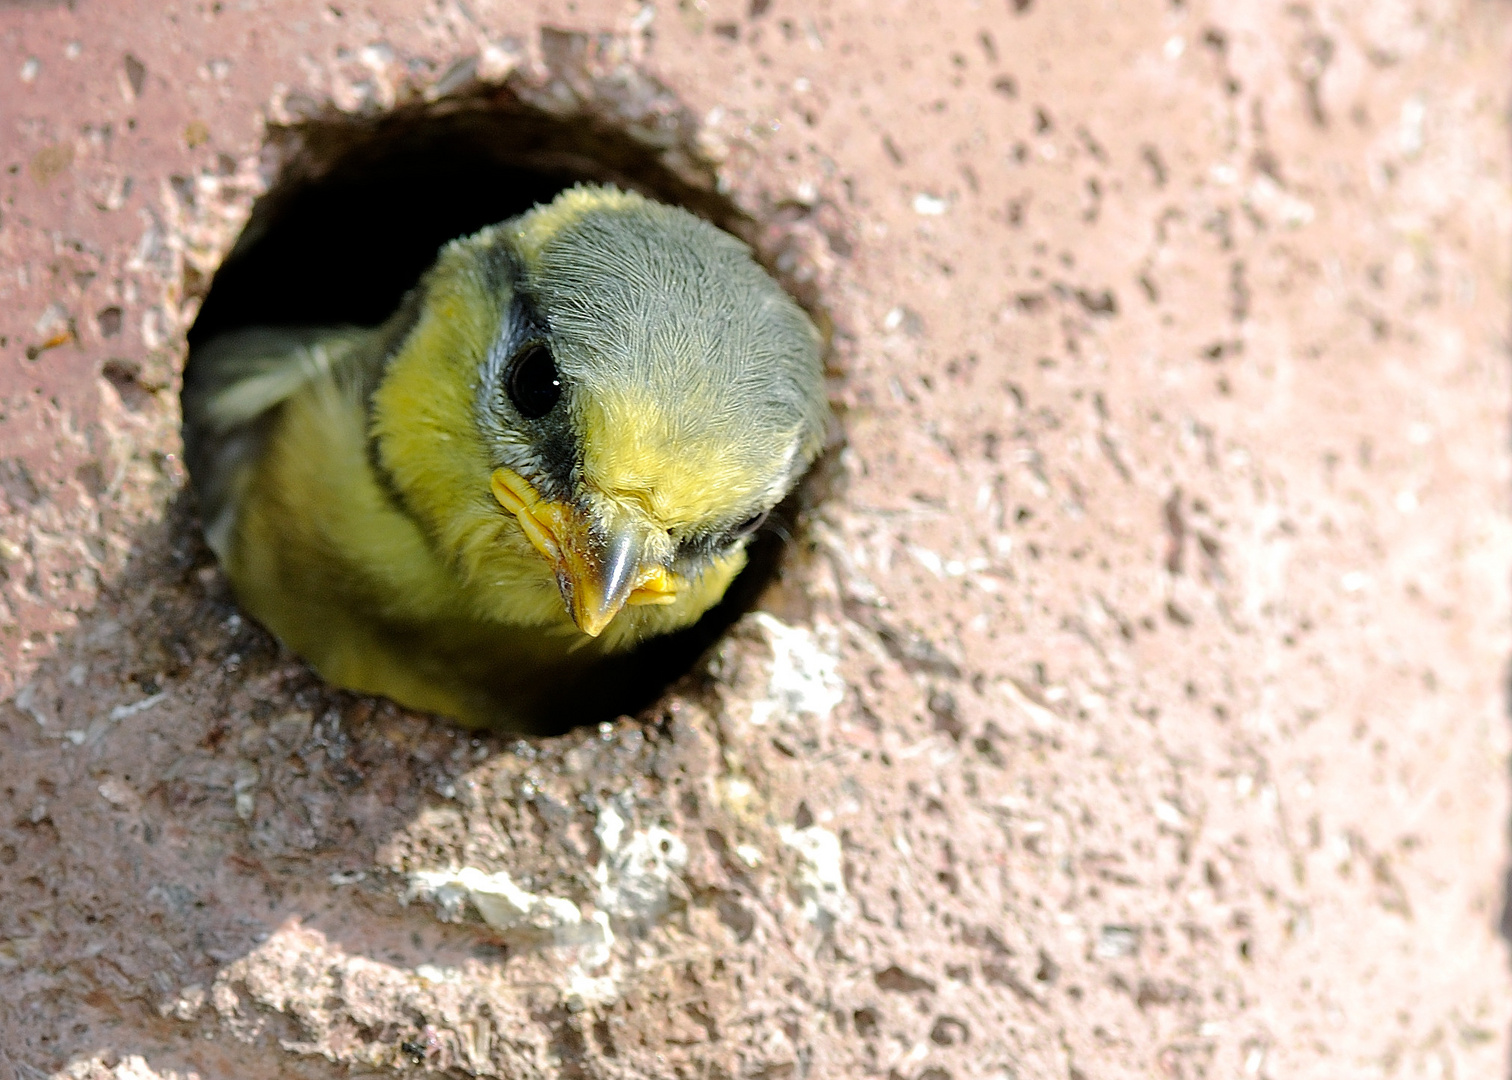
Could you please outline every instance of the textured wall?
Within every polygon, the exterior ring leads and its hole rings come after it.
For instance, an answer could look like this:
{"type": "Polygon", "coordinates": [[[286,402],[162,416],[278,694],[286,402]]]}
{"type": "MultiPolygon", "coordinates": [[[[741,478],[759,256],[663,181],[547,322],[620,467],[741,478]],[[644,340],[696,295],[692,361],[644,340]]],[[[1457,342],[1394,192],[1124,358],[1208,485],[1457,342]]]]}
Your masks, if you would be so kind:
{"type": "Polygon", "coordinates": [[[1508,377],[1512,8],[1491,0],[1334,4],[984,0],[980,3],[428,3],[262,0],[147,5],[0,1],[0,501],[0,1057],[18,1076],[315,1077],[421,1072],[518,1077],[1485,1077],[1505,1074],[1511,986],[1500,921],[1507,846],[1508,377]],[[630,129],[695,190],[715,174],[769,258],[830,310],[848,443],[838,487],[767,606],[650,716],[535,744],[480,738],[327,690],[235,613],[180,497],[175,380],[199,296],[288,149],[264,145],[266,127],[464,92],[505,78],[534,107],[630,129]]]}

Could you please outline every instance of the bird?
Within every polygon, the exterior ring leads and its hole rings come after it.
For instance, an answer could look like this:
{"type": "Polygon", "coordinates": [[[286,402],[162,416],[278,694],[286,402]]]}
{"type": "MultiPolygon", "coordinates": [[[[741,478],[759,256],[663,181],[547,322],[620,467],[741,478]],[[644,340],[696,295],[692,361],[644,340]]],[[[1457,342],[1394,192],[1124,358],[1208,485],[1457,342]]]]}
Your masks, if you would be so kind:
{"type": "Polygon", "coordinates": [[[746,562],[746,547],[771,510],[790,493],[824,446],[829,419],[820,335],[806,313],[759,264],[744,243],[688,211],[610,185],[578,184],[515,217],[449,243],[381,326],[248,326],[219,333],[191,347],[181,395],[185,460],[206,537],[240,606],[332,685],[482,728],[525,732],[573,722],[560,708],[612,658],[693,623],[719,601],[746,562]]]}

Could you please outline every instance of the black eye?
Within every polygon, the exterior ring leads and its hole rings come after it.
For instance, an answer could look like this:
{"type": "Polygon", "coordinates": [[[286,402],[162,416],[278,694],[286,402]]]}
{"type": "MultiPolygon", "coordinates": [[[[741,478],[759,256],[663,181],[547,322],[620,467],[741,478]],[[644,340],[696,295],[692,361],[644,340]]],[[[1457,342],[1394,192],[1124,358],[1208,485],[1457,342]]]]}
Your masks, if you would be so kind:
{"type": "Polygon", "coordinates": [[[542,418],[551,411],[561,396],[561,381],[550,350],[543,344],[528,345],[515,359],[507,375],[507,387],[509,395],[516,408],[524,418],[532,420],[542,418]]]}
{"type": "Polygon", "coordinates": [[[736,525],[728,534],[730,542],[734,542],[749,536],[762,526],[768,516],[769,511],[763,511],[736,525]]]}

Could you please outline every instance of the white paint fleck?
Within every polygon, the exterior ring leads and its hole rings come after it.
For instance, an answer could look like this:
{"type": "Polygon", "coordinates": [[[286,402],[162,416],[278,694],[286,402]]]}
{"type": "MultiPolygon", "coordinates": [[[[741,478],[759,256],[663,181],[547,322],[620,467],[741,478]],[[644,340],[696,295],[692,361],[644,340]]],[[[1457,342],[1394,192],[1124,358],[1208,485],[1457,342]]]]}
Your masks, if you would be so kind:
{"type": "Polygon", "coordinates": [[[13,703],[18,710],[32,717],[38,725],[44,727],[48,726],[48,719],[37,707],[37,697],[38,689],[35,683],[29,682],[17,690],[13,697],[13,703]]]}
{"type": "Polygon", "coordinates": [[[1426,103],[1422,94],[1414,94],[1403,103],[1400,113],[1398,136],[1398,147],[1404,158],[1411,159],[1417,157],[1423,149],[1425,142],[1426,103]]]}
{"type": "Polygon", "coordinates": [[[159,348],[170,338],[171,332],[169,317],[160,305],[153,305],[143,312],[140,332],[143,343],[150,350],[159,348]]]}
{"type": "MultiPolygon", "coordinates": [[[[1032,699],[1014,680],[1008,679],[999,684],[1004,696],[1030,717],[1039,726],[1046,729],[1052,729],[1061,725],[1061,719],[1053,710],[1032,699]]],[[[1050,691],[1058,688],[1051,688],[1041,694],[1045,701],[1054,701],[1050,691]]],[[[1062,692],[1058,697],[1065,697],[1062,692]]]]}
{"type": "Polygon", "coordinates": [[[45,337],[50,337],[60,334],[70,332],[72,319],[67,308],[59,303],[55,302],[48,305],[35,322],[34,327],[38,335],[45,337]]]}
{"type": "Polygon", "coordinates": [[[233,780],[233,791],[235,812],[240,820],[247,822],[254,816],[256,800],[256,788],[261,779],[260,770],[256,762],[248,759],[241,759],[236,762],[233,780]]]}
{"type": "Polygon", "coordinates": [[[750,800],[754,793],[752,786],[747,780],[738,776],[732,776],[723,782],[725,801],[729,804],[736,807],[744,807],[750,800]]]}
{"type": "Polygon", "coordinates": [[[595,828],[595,832],[605,850],[611,852],[618,850],[625,825],[625,820],[612,805],[605,808],[598,817],[595,828]]]}
{"type": "Polygon", "coordinates": [[[801,829],[784,826],[780,834],[783,842],[798,855],[798,865],[795,885],[803,901],[803,914],[807,921],[825,931],[849,914],[849,899],[844,880],[842,848],[838,837],[832,831],[816,825],[801,829]]]}
{"type": "Polygon", "coordinates": [[[511,40],[498,43],[489,43],[485,45],[479,57],[477,73],[480,80],[487,81],[501,81],[519,66],[521,59],[521,51],[516,43],[511,40]]]}
{"type": "Polygon", "coordinates": [[[485,872],[475,867],[466,867],[460,869],[412,872],[404,901],[423,899],[433,903],[442,921],[458,921],[469,902],[488,926],[515,940],[561,946],[603,946],[613,940],[606,921],[595,918],[585,920],[579,907],[570,900],[533,893],[518,886],[506,871],[485,872]]]}
{"type": "Polygon", "coordinates": [[[1263,216],[1275,215],[1287,229],[1295,229],[1312,222],[1316,216],[1316,211],[1311,204],[1284,191],[1268,176],[1259,176],[1246,190],[1243,201],[1246,207],[1263,216]]]}
{"type": "Polygon", "coordinates": [[[199,984],[191,984],[184,987],[175,998],[158,1007],[160,1014],[171,1015],[181,1020],[187,1021],[195,1018],[206,1003],[207,995],[203,986],[199,984]]]}
{"type": "Polygon", "coordinates": [[[126,783],[116,777],[109,777],[98,785],[99,794],[110,804],[119,808],[126,808],[132,805],[137,799],[135,791],[126,783]]]}
{"type": "Polygon", "coordinates": [[[918,545],[907,545],[908,552],[920,566],[937,578],[943,579],[945,575],[944,564],[942,559],[936,552],[918,545]]]}
{"type": "Polygon", "coordinates": [[[1282,201],[1280,208],[1280,216],[1282,224],[1289,229],[1295,229],[1310,223],[1314,220],[1316,213],[1314,208],[1309,202],[1289,196],[1282,201]]]}
{"type": "Polygon", "coordinates": [[[167,698],[169,692],[165,690],[146,697],[135,702],[114,707],[109,714],[109,721],[118,722],[154,707],[167,698]]]}
{"type": "Polygon", "coordinates": [[[363,47],[360,51],[359,56],[362,63],[371,69],[375,70],[384,68],[393,63],[395,56],[392,46],[385,42],[380,41],[363,47]]]}
{"type": "Polygon", "coordinates": [[[826,719],[844,697],[844,685],[838,673],[838,659],[833,650],[833,633],[813,632],[801,627],[791,627],[765,612],[757,612],[748,617],[766,636],[773,655],[766,697],[752,705],[750,721],[760,726],[780,714],[826,719]]]}
{"type": "Polygon", "coordinates": [[[974,557],[968,560],[950,560],[944,563],[945,574],[949,577],[961,577],[967,574],[975,574],[988,568],[990,561],[981,557],[974,557]]]}
{"type": "Polygon", "coordinates": [[[433,984],[460,983],[460,973],[453,968],[446,968],[433,964],[425,963],[415,968],[415,975],[425,982],[433,984]]]}
{"type": "Polygon", "coordinates": [[[626,920],[652,921],[664,914],[669,906],[672,881],[687,864],[687,847],[683,840],[664,828],[653,828],[632,831],[627,840],[611,849],[606,846],[604,856],[594,870],[599,892],[596,902],[602,911],[626,920]]]}
{"type": "Polygon", "coordinates": [[[153,1068],[143,1056],[133,1054],[125,1057],[117,1062],[113,1067],[105,1064],[104,1060],[97,1057],[88,1063],[91,1067],[87,1073],[79,1068],[77,1064],[71,1065],[67,1072],[54,1075],[78,1075],[105,1076],[113,1080],[164,1080],[181,1075],[175,1072],[161,1073],[153,1068]]]}
{"type": "Polygon", "coordinates": [[[912,202],[914,212],[922,216],[940,216],[946,213],[949,207],[949,202],[945,199],[922,192],[915,195],[912,202]]]}
{"type": "Polygon", "coordinates": [[[1366,590],[1372,583],[1371,577],[1363,571],[1352,571],[1343,575],[1341,579],[1341,586],[1346,593],[1356,593],[1366,590]]]}
{"type": "Polygon", "coordinates": [[[580,1008],[612,1002],[618,995],[618,986],[611,976],[590,976],[579,967],[573,967],[564,998],[570,1008],[580,1008]]]}

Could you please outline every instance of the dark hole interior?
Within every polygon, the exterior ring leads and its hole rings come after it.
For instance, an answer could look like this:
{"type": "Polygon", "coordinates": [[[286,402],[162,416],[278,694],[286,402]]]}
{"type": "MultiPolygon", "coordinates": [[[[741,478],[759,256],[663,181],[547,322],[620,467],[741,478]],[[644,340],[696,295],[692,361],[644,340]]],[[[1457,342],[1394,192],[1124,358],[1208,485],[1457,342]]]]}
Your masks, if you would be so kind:
{"type": "MultiPolygon", "coordinates": [[[[522,212],[580,181],[611,182],[688,209],[738,235],[750,237],[753,222],[707,184],[692,183],[663,164],[661,152],[608,123],[585,117],[558,119],[527,106],[506,89],[494,88],[477,96],[400,110],[377,119],[318,119],[274,133],[288,154],[279,178],[254,209],[249,224],[208,287],[199,315],[188,336],[191,349],[219,332],[255,325],[379,324],[391,314],[446,242],[522,212]]],[[[548,733],[642,711],[651,706],[756,599],[778,572],[786,537],[793,530],[801,495],[792,496],[751,542],[748,567],[719,604],[692,628],[648,641],[628,654],[607,659],[590,680],[560,690],[560,705],[542,728],[548,733]]]]}
{"type": "Polygon", "coordinates": [[[751,220],[707,187],[691,184],[663,164],[659,154],[621,130],[587,117],[560,120],[528,107],[503,89],[485,95],[400,111],[372,120],[346,118],[315,120],[276,133],[276,139],[292,149],[290,159],[213,280],[188,339],[191,347],[213,334],[247,325],[377,324],[390,315],[444,243],[520,213],[580,181],[611,182],[684,207],[738,235],[749,236],[751,220]]]}

